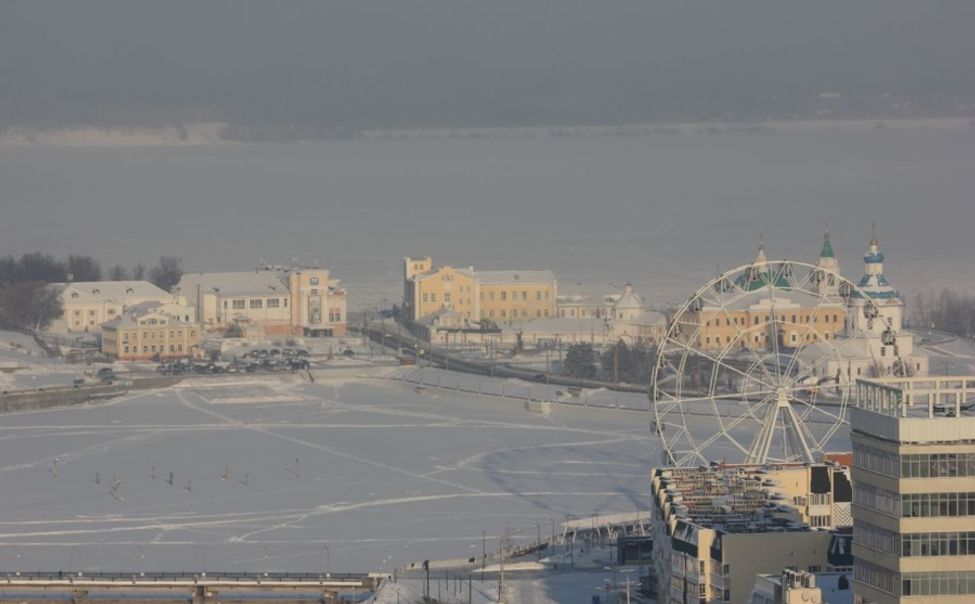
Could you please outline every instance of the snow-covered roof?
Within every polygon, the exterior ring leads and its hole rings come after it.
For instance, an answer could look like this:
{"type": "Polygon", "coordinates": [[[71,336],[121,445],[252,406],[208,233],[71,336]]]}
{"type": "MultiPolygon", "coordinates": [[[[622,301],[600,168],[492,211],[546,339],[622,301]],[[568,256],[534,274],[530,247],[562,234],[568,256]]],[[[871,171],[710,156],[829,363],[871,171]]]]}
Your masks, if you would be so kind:
{"type": "Polygon", "coordinates": [[[507,284],[530,283],[550,283],[556,280],[553,272],[549,270],[536,270],[511,270],[489,271],[477,271],[476,274],[482,284],[507,284]]]}
{"type": "Polygon", "coordinates": [[[601,319],[580,318],[550,318],[548,319],[537,319],[503,326],[503,331],[519,331],[524,332],[562,334],[586,332],[602,333],[605,324],[601,319]]]}
{"type": "Polygon", "coordinates": [[[438,274],[445,269],[450,269],[459,274],[472,278],[476,278],[476,274],[468,268],[464,268],[452,267],[448,265],[434,267],[427,271],[414,275],[413,279],[417,281],[421,281],[425,279],[438,274]]]}
{"type": "Polygon", "coordinates": [[[52,286],[60,290],[62,299],[74,301],[101,301],[117,299],[122,300],[136,298],[172,298],[171,294],[147,281],[103,281],[99,282],[77,282],[52,284],[52,286]]]}
{"type": "Polygon", "coordinates": [[[113,319],[103,324],[103,327],[112,328],[116,329],[120,328],[139,327],[139,320],[149,315],[157,315],[163,317],[170,323],[175,324],[186,325],[187,323],[165,312],[161,303],[154,301],[150,301],[133,305],[127,308],[113,319]]]}
{"type": "Polygon", "coordinates": [[[628,283],[623,293],[615,300],[614,307],[616,309],[637,309],[642,308],[643,304],[642,298],[632,290],[633,289],[628,283]]]}
{"type": "Polygon", "coordinates": [[[658,311],[647,310],[626,322],[637,325],[667,325],[667,317],[662,313],[658,311]]]}
{"type": "Polygon", "coordinates": [[[257,269],[252,271],[216,273],[200,273],[184,274],[177,286],[177,290],[191,299],[195,299],[198,285],[202,293],[216,293],[221,296],[258,295],[262,296],[288,293],[288,288],[285,278],[286,273],[282,273],[278,271],[257,269]]]}

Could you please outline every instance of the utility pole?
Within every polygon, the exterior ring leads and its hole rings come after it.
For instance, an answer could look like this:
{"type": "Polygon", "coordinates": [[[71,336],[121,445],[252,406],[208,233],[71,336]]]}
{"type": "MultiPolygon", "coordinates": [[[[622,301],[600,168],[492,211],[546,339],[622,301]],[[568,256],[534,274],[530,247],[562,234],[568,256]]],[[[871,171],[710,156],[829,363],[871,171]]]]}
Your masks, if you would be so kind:
{"type": "Polygon", "coordinates": [[[482,531],[482,559],[481,578],[481,582],[483,585],[485,569],[486,561],[486,531],[482,531]]]}
{"type": "Polygon", "coordinates": [[[614,361],[613,370],[614,376],[613,378],[614,384],[618,384],[619,380],[618,374],[619,354],[619,344],[614,345],[614,361]]]}
{"type": "Polygon", "coordinates": [[[504,554],[505,540],[501,535],[499,538],[500,571],[499,576],[499,604],[505,604],[504,583],[504,554]]]}

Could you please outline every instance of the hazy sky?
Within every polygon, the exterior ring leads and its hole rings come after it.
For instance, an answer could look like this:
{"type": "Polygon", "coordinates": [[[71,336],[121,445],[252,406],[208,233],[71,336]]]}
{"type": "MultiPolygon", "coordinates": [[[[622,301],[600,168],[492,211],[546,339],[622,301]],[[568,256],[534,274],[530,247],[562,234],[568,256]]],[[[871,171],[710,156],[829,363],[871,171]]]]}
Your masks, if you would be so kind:
{"type": "Polygon", "coordinates": [[[975,90],[975,3],[970,0],[823,0],[810,1],[587,0],[245,0],[85,1],[7,0],[0,5],[0,123],[222,119],[247,123],[264,121],[378,126],[613,121],[750,112],[784,116],[824,90],[848,94],[961,95],[970,100],[975,90]]]}

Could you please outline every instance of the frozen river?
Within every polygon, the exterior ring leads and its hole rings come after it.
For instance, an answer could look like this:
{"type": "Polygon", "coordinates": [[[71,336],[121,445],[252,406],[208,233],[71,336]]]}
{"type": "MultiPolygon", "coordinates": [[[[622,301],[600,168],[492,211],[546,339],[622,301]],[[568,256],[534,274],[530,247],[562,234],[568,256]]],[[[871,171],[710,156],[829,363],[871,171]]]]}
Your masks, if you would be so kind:
{"type": "Polygon", "coordinates": [[[216,570],[345,571],[374,569],[426,558],[467,557],[481,552],[483,534],[495,535],[510,527],[534,538],[536,522],[549,535],[552,520],[645,508],[650,466],[660,456],[649,436],[646,411],[557,406],[550,414],[528,413],[522,401],[457,393],[383,380],[334,380],[315,383],[260,381],[235,385],[208,382],[127,396],[104,405],[2,415],[0,423],[0,568],[7,570],[50,569],[79,570],[216,570]]]}

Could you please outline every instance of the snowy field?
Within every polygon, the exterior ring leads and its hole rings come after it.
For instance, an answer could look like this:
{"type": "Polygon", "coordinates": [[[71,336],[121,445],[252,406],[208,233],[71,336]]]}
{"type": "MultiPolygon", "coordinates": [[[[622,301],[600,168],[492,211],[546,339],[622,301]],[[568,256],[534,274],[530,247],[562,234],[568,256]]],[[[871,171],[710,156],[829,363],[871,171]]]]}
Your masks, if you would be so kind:
{"type": "Polygon", "coordinates": [[[550,535],[552,520],[645,508],[650,466],[660,456],[649,436],[646,411],[556,405],[547,413],[528,412],[523,401],[455,392],[387,380],[319,381],[315,384],[243,379],[192,384],[127,396],[102,405],[0,415],[0,565],[1,569],[128,570],[373,571],[427,558],[467,557],[480,553],[485,532],[489,551],[495,535],[512,528],[516,539],[534,538],[536,522],[550,535]]]}

